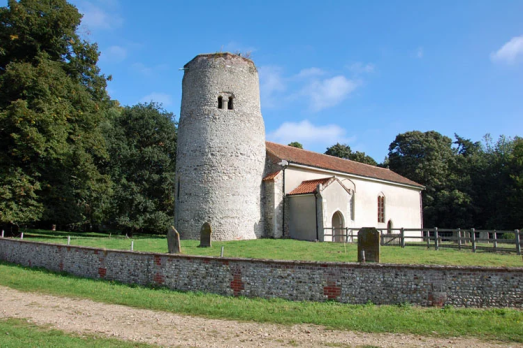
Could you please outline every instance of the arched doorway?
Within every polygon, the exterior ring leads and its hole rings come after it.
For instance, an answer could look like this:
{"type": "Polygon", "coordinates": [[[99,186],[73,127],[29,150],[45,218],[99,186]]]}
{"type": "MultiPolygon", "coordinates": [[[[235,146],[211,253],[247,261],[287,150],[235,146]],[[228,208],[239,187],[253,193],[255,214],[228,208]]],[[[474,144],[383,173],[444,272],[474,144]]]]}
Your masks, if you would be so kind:
{"type": "Polygon", "coordinates": [[[344,222],[344,218],[341,212],[337,211],[338,212],[335,212],[332,218],[332,225],[333,241],[338,242],[343,242],[345,235],[344,222]]]}
{"type": "Polygon", "coordinates": [[[387,224],[387,233],[390,234],[392,233],[393,225],[392,220],[389,220],[387,224]]]}

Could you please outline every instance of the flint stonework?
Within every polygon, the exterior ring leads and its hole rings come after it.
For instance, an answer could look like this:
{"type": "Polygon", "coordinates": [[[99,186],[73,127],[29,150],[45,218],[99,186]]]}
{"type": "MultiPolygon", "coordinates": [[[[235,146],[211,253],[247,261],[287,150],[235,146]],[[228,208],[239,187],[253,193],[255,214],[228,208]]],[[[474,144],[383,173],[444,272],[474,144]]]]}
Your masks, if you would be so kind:
{"type": "Polygon", "coordinates": [[[361,228],[358,233],[358,262],[380,262],[380,235],[379,231],[375,228],[361,228]]]}
{"type": "Polygon", "coordinates": [[[299,301],[322,301],[333,300],[346,303],[364,304],[370,301],[375,304],[393,304],[410,303],[422,306],[447,305],[463,307],[509,307],[523,309],[523,268],[454,266],[395,265],[389,264],[286,261],[209,257],[107,250],[0,238],[0,260],[32,267],[41,267],[58,272],[63,271],[81,277],[119,281],[123,283],[144,285],[157,284],[173,290],[188,291],[201,291],[232,296],[238,294],[248,297],[277,298],[299,301]]]}
{"type": "Polygon", "coordinates": [[[264,224],[262,214],[262,180],[264,172],[266,155],[264,122],[261,114],[258,75],[256,67],[251,60],[230,53],[200,54],[185,65],[182,86],[182,100],[177,143],[175,197],[175,225],[180,231],[182,239],[198,239],[201,221],[208,221],[213,225],[213,240],[226,240],[253,239],[262,237],[264,224]]]}

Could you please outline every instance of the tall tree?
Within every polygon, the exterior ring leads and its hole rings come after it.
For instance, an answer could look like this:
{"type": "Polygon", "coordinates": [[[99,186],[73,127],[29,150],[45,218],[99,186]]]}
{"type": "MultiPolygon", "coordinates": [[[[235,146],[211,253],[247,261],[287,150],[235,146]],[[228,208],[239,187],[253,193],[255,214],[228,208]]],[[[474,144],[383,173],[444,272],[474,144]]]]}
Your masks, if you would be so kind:
{"type": "Polygon", "coordinates": [[[448,206],[455,203],[459,206],[468,205],[469,198],[460,192],[451,188],[450,183],[454,158],[454,152],[452,148],[452,140],[448,137],[434,131],[425,132],[414,131],[401,134],[390,144],[388,156],[390,169],[427,187],[423,192],[423,203],[424,225],[428,227],[455,227],[456,217],[451,214],[456,211],[456,207],[448,206]]]}
{"type": "Polygon", "coordinates": [[[96,65],[99,53],[96,44],[91,44],[80,38],[76,32],[82,18],[75,7],[62,0],[39,1],[35,0],[9,0],[7,7],[0,8],[0,173],[2,187],[0,193],[10,201],[0,218],[2,223],[17,223],[42,219],[65,224],[84,223],[91,198],[106,191],[110,178],[99,173],[98,164],[108,159],[99,126],[110,101],[105,91],[106,80],[96,65]]]}
{"type": "Polygon", "coordinates": [[[174,209],[174,182],[177,130],[172,114],[165,111],[156,103],[134,105],[124,108],[121,115],[115,117],[105,132],[109,148],[110,158],[109,171],[114,182],[112,205],[112,217],[117,226],[131,231],[140,230],[146,232],[164,233],[168,226],[172,225],[174,209]]]}

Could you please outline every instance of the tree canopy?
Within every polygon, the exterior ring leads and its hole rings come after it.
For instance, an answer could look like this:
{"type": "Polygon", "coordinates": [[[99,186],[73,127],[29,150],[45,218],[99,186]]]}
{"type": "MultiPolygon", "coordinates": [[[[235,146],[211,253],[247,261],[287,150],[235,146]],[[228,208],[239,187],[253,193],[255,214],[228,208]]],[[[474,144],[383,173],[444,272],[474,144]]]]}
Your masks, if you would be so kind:
{"type": "Polygon", "coordinates": [[[301,149],[303,149],[303,145],[301,143],[294,141],[296,142],[292,142],[288,144],[288,146],[295,147],[301,149]]]}
{"type": "Polygon", "coordinates": [[[114,183],[114,194],[111,199],[110,212],[110,218],[117,226],[131,231],[138,230],[159,233],[163,233],[172,224],[174,208],[174,178],[176,154],[176,127],[172,114],[165,111],[158,104],[150,103],[124,108],[120,115],[116,116],[105,130],[110,156],[108,170],[114,183]]]}
{"type": "Polygon", "coordinates": [[[41,219],[58,222],[82,222],[91,197],[104,190],[110,179],[99,172],[97,164],[107,159],[104,142],[99,127],[110,101],[105,90],[106,80],[96,65],[99,53],[96,46],[81,39],[76,33],[81,17],[76,8],[63,0],[41,1],[33,0],[9,1],[7,7],[0,8],[0,158],[1,195],[8,201],[2,203],[5,208],[0,216],[1,222],[19,223],[41,219]]]}
{"type": "Polygon", "coordinates": [[[330,147],[326,150],[325,154],[345,159],[353,160],[354,161],[372,165],[377,165],[377,162],[371,157],[365,154],[365,152],[358,152],[360,151],[352,152],[352,151],[349,145],[345,144],[336,143],[336,144],[330,147]]]}

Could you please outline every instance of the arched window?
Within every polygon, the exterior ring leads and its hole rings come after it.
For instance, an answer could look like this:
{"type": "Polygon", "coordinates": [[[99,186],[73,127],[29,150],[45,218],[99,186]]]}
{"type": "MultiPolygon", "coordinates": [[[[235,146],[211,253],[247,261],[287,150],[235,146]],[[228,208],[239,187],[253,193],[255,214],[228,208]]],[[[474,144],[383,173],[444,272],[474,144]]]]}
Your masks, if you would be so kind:
{"type": "Polygon", "coordinates": [[[221,109],[223,108],[223,98],[224,97],[220,96],[218,98],[218,108],[221,109]]]}
{"type": "Polygon", "coordinates": [[[231,97],[233,96],[229,97],[228,102],[228,108],[229,110],[233,110],[233,97],[231,97]]]}
{"type": "Polygon", "coordinates": [[[387,233],[390,234],[392,233],[393,225],[392,220],[389,220],[387,224],[387,233]]]}
{"type": "Polygon", "coordinates": [[[383,195],[379,195],[381,196],[378,196],[378,223],[384,223],[385,221],[385,198],[383,195]]]}

